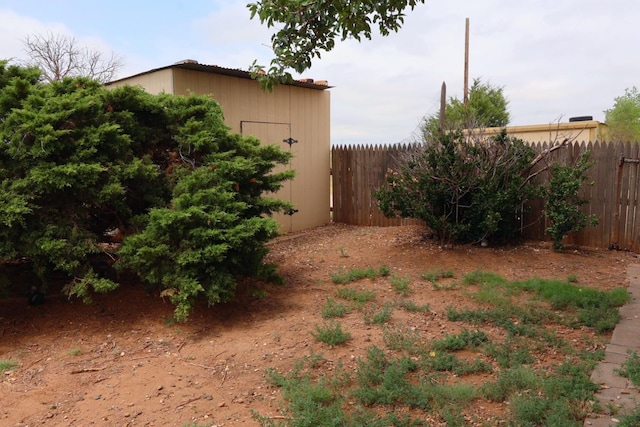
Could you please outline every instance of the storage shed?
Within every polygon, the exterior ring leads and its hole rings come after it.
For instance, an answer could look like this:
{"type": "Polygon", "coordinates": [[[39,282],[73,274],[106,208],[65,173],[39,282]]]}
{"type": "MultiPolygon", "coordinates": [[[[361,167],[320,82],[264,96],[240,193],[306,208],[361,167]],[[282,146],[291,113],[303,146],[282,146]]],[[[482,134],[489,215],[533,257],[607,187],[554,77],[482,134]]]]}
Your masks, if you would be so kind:
{"type": "Polygon", "coordinates": [[[327,82],[307,79],[276,86],[272,92],[262,90],[258,82],[246,71],[201,64],[193,60],[185,60],[174,64],[148,71],[107,83],[107,87],[116,87],[124,85],[142,86],[147,92],[154,94],[164,93],[185,96],[191,94],[209,95],[221,105],[225,118],[225,122],[234,132],[257,137],[264,144],[274,144],[293,153],[293,158],[289,167],[296,171],[296,177],[285,185],[275,196],[294,204],[296,211],[288,215],[278,214],[274,216],[281,226],[281,232],[298,231],[330,222],[330,91],[327,82]]]}

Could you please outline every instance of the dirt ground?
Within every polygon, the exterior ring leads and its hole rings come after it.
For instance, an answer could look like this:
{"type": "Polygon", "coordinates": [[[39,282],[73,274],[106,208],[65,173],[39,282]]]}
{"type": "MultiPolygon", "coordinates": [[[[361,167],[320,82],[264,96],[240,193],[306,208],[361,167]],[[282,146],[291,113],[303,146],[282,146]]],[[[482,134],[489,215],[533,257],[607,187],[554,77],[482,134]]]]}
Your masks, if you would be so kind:
{"type": "MultiPolygon", "coordinates": [[[[333,225],[284,236],[272,243],[269,261],[278,263],[287,285],[281,287],[269,286],[242,292],[237,302],[211,308],[199,307],[185,324],[172,322],[172,306],[157,295],[146,295],[143,286],[129,283],[109,295],[98,295],[90,306],[61,295],[51,295],[43,306],[28,306],[25,298],[14,297],[0,300],[0,360],[15,360],[18,368],[5,372],[0,379],[0,426],[182,426],[192,423],[202,426],[259,425],[252,417],[252,411],[281,420],[284,403],[279,389],[269,384],[264,371],[269,367],[287,373],[297,360],[313,352],[322,354],[328,365],[339,363],[351,370],[370,344],[381,342],[380,329],[364,323],[362,314],[353,313],[340,320],[352,337],[346,344],[332,348],[315,340],[311,333],[322,322],[321,309],[327,297],[335,297],[336,288],[329,276],[343,269],[389,266],[393,275],[411,278],[411,300],[418,304],[430,304],[430,312],[411,314],[395,310],[390,324],[414,328],[428,340],[460,330],[460,326],[446,320],[445,307],[471,304],[462,291],[439,291],[419,275],[438,268],[454,271],[454,280],[477,269],[495,272],[509,279],[577,277],[579,285],[607,289],[626,285],[626,266],[639,261],[634,253],[580,248],[557,254],[547,244],[531,243],[515,247],[487,248],[464,246],[444,249],[425,237],[420,227],[369,228],[333,225]]],[[[376,304],[399,299],[386,279],[365,280],[351,285],[376,291],[376,304]]],[[[480,417],[502,410],[501,406],[478,402],[476,410],[480,417]]],[[[578,341],[585,331],[567,331],[568,337],[578,341]]],[[[542,363],[553,363],[554,355],[541,355],[542,363]]]]}

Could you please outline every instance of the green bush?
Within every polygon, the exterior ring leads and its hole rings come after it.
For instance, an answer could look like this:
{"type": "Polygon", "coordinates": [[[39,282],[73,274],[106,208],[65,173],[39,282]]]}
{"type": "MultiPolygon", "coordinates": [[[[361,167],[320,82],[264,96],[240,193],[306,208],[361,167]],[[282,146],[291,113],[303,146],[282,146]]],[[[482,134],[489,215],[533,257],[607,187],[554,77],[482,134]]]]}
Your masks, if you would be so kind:
{"type": "Polygon", "coordinates": [[[546,198],[545,214],[552,224],[545,230],[551,236],[555,250],[563,250],[562,240],[570,233],[580,231],[588,225],[597,226],[597,218],[594,214],[588,215],[580,210],[581,206],[588,203],[587,199],[581,198],[579,194],[582,184],[587,178],[586,172],[591,166],[589,159],[590,155],[588,151],[581,155],[575,165],[566,165],[558,163],[553,164],[551,168],[551,178],[549,184],[545,187],[543,192],[546,198]]]}
{"type": "Polygon", "coordinates": [[[266,175],[275,162],[283,162],[288,158],[285,153],[271,146],[261,147],[256,139],[218,135],[219,148],[202,159],[205,165],[188,173],[177,182],[169,207],[152,209],[147,223],[142,231],[125,239],[120,250],[121,266],[137,272],[146,282],[160,285],[162,289],[169,289],[172,302],[177,305],[175,314],[178,319],[185,319],[196,298],[203,295],[209,304],[229,301],[234,297],[237,278],[245,276],[269,276],[274,272],[261,262],[268,251],[264,244],[277,234],[278,224],[271,218],[263,215],[285,207],[286,203],[260,197],[264,185],[270,185],[266,175]]]}
{"type": "Polygon", "coordinates": [[[273,172],[277,164],[288,164],[290,154],[274,146],[261,146],[256,139],[231,134],[225,124],[220,105],[208,96],[151,95],[136,87],[123,87],[110,90],[95,81],[79,78],[40,84],[37,70],[8,65],[7,61],[0,61],[0,182],[0,261],[28,259],[45,286],[52,273],[67,278],[66,292],[86,299],[95,291],[107,291],[118,287],[114,277],[105,275],[105,268],[119,257],[118,268],[133,270],[145,281],[167,291],[176,306],[176,317],[185,319],[196,298],[204,297],[210,304],[231,299],[240,278],[249,275],[274,276],[273,266],[264,266],[262,261],[266,253],[265,242],[276,234],[277,226],[270,214],[290,207],[288,203],[263,196],[278,190],[284,181],[292,178],[293,171],[273,172]],[[117,229],[129,234],[118,253],[105,254],[107,235],[117,229]]]}
{"type": "Polygon", "coordinates": [[[535,156],[534,150],[519,140],[509,138],[504,131],[496,137],[487,139],[476,138],[461,131],[452,131],[441,134],[433,141],[427,141],[406,159],[402,159],[398,168],[388,173],[386,186],[374,193],[384,214],[390,217],[398,216],[421,219],[435,232],[442,242],[479,242],[485,238],[500,241],[513,237],[517,229],[516,216],[523,203],[535,194],[535,188],[529,181],[526,174],[535,156]]]}

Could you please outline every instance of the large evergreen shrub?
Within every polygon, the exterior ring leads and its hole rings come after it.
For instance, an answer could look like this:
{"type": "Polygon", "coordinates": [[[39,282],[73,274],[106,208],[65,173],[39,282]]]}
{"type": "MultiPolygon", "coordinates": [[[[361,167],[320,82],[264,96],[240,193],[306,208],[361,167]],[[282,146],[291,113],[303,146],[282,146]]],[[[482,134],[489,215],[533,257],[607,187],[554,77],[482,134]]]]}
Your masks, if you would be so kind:
{"type": "Polygon", "coordinates": [[[38,83],[38,70],[7,65],[6,61],[0,64],[0,261],[28,260],[44,283],[52,272],[68,276],[67,292],[88,299],[93,291],[108,291],[118,285],[104,276],[97,257],[109,260],[104,242],[108,233],[117,229],[133,234],[124,241],[121,253],[108,255],[135,271],[145,280],[173,290],[180,317],[185,318],[192,301],[202,293],[210,303],[227,300],[232,296],[237,276],[259,273],[266,250],[263,244],[276,233],[277,227],[269,215],[289,205],[263,196],[276,191],[294,172],[273,173],[274,166],[288,163],[290,155],[274,146],[260,146],[257,140],[230,134],[218,103],[206,96],[149,95],[140,88],[126,87],[109,90],[94,81],[78,78],[44,84],[38,83]]]}

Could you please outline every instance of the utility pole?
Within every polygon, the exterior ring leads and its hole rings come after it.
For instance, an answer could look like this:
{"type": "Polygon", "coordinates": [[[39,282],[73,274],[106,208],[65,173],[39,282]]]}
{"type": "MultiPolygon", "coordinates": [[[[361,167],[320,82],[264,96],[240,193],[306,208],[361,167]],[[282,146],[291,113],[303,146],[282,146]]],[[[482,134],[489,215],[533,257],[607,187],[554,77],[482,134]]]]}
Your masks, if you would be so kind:
{"type": "Polygon", "coordinates": [[[465,31],[465,49],[464,72],[464,89],[463,104],[466,109],[468,101],[468,89],[469,83],[468,79],[469,63],[469,19],[467,16],[466,20],[465,31]]]}
{"type": "Polygon", "coordinates": [[[443,81],[441,89],[440,110],[440,132],[444,132],[445,127],[446,99],[446,83],[443,81]]]}

